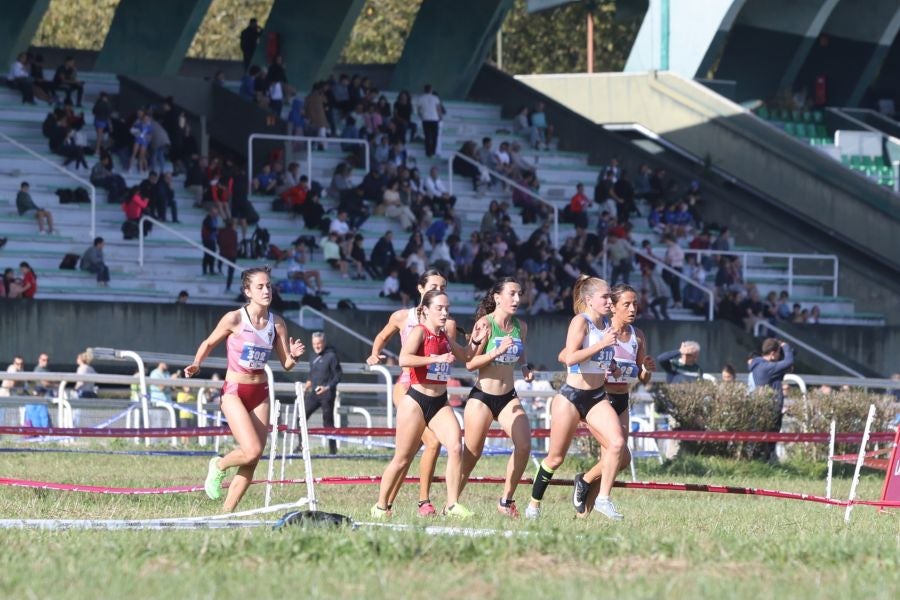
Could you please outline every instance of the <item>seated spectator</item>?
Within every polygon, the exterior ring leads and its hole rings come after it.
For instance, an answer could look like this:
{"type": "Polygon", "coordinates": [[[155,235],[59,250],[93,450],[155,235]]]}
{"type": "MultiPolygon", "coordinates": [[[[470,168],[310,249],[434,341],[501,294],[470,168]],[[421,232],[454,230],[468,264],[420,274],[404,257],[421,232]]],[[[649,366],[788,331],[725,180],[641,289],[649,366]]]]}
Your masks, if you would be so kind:
{"type": "Polygon", "coordinates": [[[383,282],[383,286],[379,296],[389,298],[396,301],[401,301],[405,306],[409,302],[408,297],[404,297],[404,294],[401,293],[399,279],[399,269],[396,267],[392,267],[389,271],[383,282]]]}
{"type": "Polygon", "coordinates": [[[581,182],[576,185],[576,192],[571,199],[567,207],[567,212],[569,219],[576,227],[587,228],[588,224],[588,216],[587,212],[591,202],[584,192],[584,186],[581,182]]]}
{"type": "Polygon", "coordinates": [[[374,279],[380,278],[380,276],[373,267],[372,263],[367,259],[364,247],[364,237],[358,233],[353,236],[351,248],[349,255],[350,260],[352,261],[357,272],[352,279],[362,280],[366,280],[366,273],[374,279]]]}
{"type": "Polygon", "coordinates": [[[7,76],[7,81],[9,86],[20,91],[22,100],[22,104],[35,104],[33,86],[34,81],[30,74],[28,62],[26,53],[18,53],[16,60],[12,64],[9,72],[7,76]]]}
{"type": "Polygon", "coordinates": [[[751,333],[756,322],[763,319],[764,305],[761,300],[757,287],[751,284],[747,296],[739,305],[743,320],[744,330],[751,333]]]}
{"type": "Polygon", "coordinates": [[[30,187],[28,182],[22,182],[16,198],[16,206],[19,216],[33,217],[37,222],[39,234],[43,234],[46,230],[46,234],[54,234],[54,230],[52,213],[48,210],[38,207],[34,202],[29,192],[30,187]]]}
{"type": "Polygon", "coordinates": [[[303,216],[305,228],[317,230],[322,228],[325,212],[325,210],[321,203],[319,195],[311,192],[303,206],[303,216]]]}
{"type": "Polygon", "coordinates": [[[348,268],[348,264],[340,245],[341,236],[336,231],[331,231],[328,236],[323,237],[320,242],[320,246],[323,251],[323,256],[325,260],[331,267],[340,271],[342,278],[349,279],[348,268]]]}
{"type": "Polygon", "coordinates": [[[324,291],[321,279],[321,274],[317,269],[307,269],[307,248],[305,243],[297,241],[294,245],[293,249],[290,254],[290,263],[288,266],[288,277],[291,279],[297,279],[301,280],[311,289],[317,294],[324,295],[328,293],[324,291]]]}
{"type": "Polygon", "coordinates": [[[440,178],[437,166],[430,168],[428,176],[425,179],[423,186],[423,195],[430,206],[434,216],[442,216],[447,214],[448,210],[454,207],[457,200],[455,196],[450,195],[446,186],[440,178]]]}
{"type": "Polygon", "coordinates": [[[435,219],[425,231],[425,235],[431,245],[442,242],[447,236],[456,232],[456,224],[455,220],[451,215],[441,219],[435,219]]]}
{"type": "Polygon", "coordinates": [[[13,268],[6,268],[3,275],[2,288],[0,288],[0,292],[3,298],[14,299],[22,296],[22,285],[21,280],[17,279],[13,268]]]}
{"type": "Polygon", "coordinates": [[[351,180],[352,170],[352,166],[346,162],[342,162],[338,164],[333,173],[331,181],[326,194],[332,199],[339,200],[344,192],[350,190],[354,187],[351,180]]]}
{"type": "Polygon", "coordinates": [[[739,292],[732,290],[724,293],[716,308],[716,318],[722,320],[728,321],[739,327],[744,327],[743,318],[744,316],[741,311],[739,304],[740,301],[739,292]]]}
{"type": "Polygon", "coordinates": [[[805,323],[817,324],[820,322],[821,314],[821,308],[817,305],[815,305],[811,308],[805,323]]]}
{"type": "Polygon", "coordinates": [[[789,295],[787,291],[783,290],[779,295],[776,306],[776,318],[783,321],[790,320],[792,313],[792,309],[789,300],[789,295]]]}
{"type": "Polygon", "coordinates": [[[56,90],[62,91],[66,93],[65,102],[72,103],[72,92],[76,92],[76,100],[75,105],[81,108],[84,89],[84,82],[78,80],[74,58],[71,56],[67,56],[63,64],[59,66],[56,70],[53,81],[56,90]]]}
{"type": "Polygon", "coordinates": [[[91,170],[90,180],[93,185],[99,188],[107,190],[107,199],[109,203],[121,203],[122,197],[127,187],[125,180],[121,175],[114,173],[112,157],[107,152],[102,152],[98,161],[91,170]]]}
{"type": "Polygon", "coordinates": [[[253,193],[265,195],[273,195],[281,183],[276,175],[272,171],[270,164],[264,164],[259,172],[252,182],[253,193]]]}
{"type": "Polygon", "coordinates": [[[23,261],[19,264],[21,275],[20,281],[21,287],[21,297],[29,299],[34,298],[38,289],[37,280],[37,275],[28,262],[23,261]]]}
{"type": "Polygon", "coordinates": [[[397,141],[392,143],[391,148],[388,154],[388,162],[397,167],[407,167],[408,153],[402,141],[397,141]]]}
{"type": "Polygon", "coordinates": [[[370,258],[371,271],[374,279],[379,279],[385,277],[391,267],[396,261],[396,255],[393,243],[393,231],[387,230],[379,239],[371,251],[370,258]]]}
{"type": "Polygon", "coordinates": [[[302,175],[297,184],[283,191],[280,198],[283,200],[288,211],[292,212],[292,216],[298,216],[304,214],[304,206],[310,194],[308,176],[302,175]]]}
{"type": "Polygon", "coordinates": [[[536,174],[537,170],[535,164],[527,161],[522,154],[520,144],[513,142],[509,147],[509,151],[511,168],[511,172],[515,178],[522,178],[526,173],[530,172],[536,174]]]}
{"type": "Polygon", "coordinates": [[[96,279],[99,285],[106,287],[110,279],[109,268],[105,263],[103,254],[104,240],[102,237],[96,237],[92,246],[87,249],[82,256],[80,262],[80,270],[96,274],[96,279]]]}
{"type": "Polygon", "coordinates": [[[489,182],[489,176],[482,174],[482,170],[479,164],[476,148],[476,143],[472,141],[466,141],[458,151],[458,155],[453,158],[452,165],[452,170],[453,174],[462,176],[472,181],[472,190],[478,192],[480,182],[489,182]]]}
{"type": "Polygon", "coordinates": [[[399,192],[399,181],[395,178],[384,191],[380,206],[386,217],[398,219],[403,230],[407,232],[411,231],[416,221],[415,216],[409,207],[402,203],[399,192]]]}

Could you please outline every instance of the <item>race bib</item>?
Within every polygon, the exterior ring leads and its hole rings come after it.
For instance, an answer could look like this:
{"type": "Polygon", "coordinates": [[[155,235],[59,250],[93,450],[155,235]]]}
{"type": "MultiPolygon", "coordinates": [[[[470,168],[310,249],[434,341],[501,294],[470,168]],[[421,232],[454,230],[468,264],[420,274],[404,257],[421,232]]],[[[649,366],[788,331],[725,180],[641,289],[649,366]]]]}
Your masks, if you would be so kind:
{"type": "Polygon", "coordinates": [[[250,343],[245,343],[240,356],[239,363],[242,367],[249,369],[263,369],[268,361],[271,349],[263,347],[256,346],[250,343]]]}
{"type": "Polygon", "coordinates": [[[426,380],[429,382],[439,382],[444,383],[448,381],[450,377],[451,365],[450,363],[432,363],[427,366],[427,371],[426,380]]]}
{"type": "Polygon", "coordinates": [[[618,360],[615,365],[621,370],[620,377],[615,377],[610,373],[607,378],[609,382],[616,383],[631,383],[637,381],[641,368],[635,362],[618,360]]]}
{"type": "MultiPolygon", "coordinates": [[[[493,362],[496,364],[514,364],[518,362],[524,349],[524,344],[520,338],[512,338],[513,343],[501,354],[496,357],[493,362]]],[[[504,338],[494,338],[494,348],[499,349],[504,338]]]]}
{"type": "Polygon", "coordinates": [[[591,358],[591,361],[595,363],[595,365],[604,370],[609,370],[614,361],[615,351],[613,347],[608,347],[603,349],[591,358]]]}

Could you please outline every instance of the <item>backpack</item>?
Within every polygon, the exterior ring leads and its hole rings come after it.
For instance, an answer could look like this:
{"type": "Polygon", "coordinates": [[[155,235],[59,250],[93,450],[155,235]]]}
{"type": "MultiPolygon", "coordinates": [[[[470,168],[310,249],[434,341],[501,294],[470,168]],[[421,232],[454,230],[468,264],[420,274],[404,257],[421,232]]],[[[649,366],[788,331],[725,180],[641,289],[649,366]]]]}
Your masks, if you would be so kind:
{"type": "Polygon", "coordinates": [[[59,269],[72,270],[76,269],[77,264],[79,259],[79,255],[69,253],[64,256],[59,266],[59,269]]]}
{"type": "Polygon", "coordinates": [[[90,195],[87,189],[80,187],[75,189],[74,194],[74,203],[85,203],[89,204],[91,202],[90,195]]]}
{"type": "Polygon", "coordinates": [[[126,240],[135,239],[139,237],[138,225],[136,221],[129,221],[122,222],[121,230],[123,234],[123,239],[126,240]]]}
{"type": "Polygon", "coordinates": [[[257,228],[254,232],[251,238],[251,247],[250,258],[255,259],[263,258],[267,255],[269,248],[270,235],[267,229],[261,228],[257,228]]]}
{"type": "Polygon", "coordinates": [[[340,300],[337,304],[337,308],[340,310],[349,310],[354,311],[358,310],[356,304],[350,299],[345,298],[340,300]]]}
{"type": "Polygon", "coordinates": [[[321,311],[327,310],[327,306],[324,302],[319,296],[310,294],[304,294],[302,297],[301,304],[312,308],[321,311]]]}
{"type": "Polygon", "coordinates": [[[56,192],[55,192],[59,199],[59,204],[69,204],[75,202],[75,195],[72,189],[66,188],[56,189],[56,192]]]}

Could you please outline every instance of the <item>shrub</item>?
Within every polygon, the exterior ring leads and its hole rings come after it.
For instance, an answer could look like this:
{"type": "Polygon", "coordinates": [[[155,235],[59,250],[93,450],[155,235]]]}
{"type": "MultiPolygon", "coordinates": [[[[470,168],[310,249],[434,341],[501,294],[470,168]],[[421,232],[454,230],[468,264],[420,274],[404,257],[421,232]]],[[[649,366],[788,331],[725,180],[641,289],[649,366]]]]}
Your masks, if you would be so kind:
{"type": "MultiPolygon", "coordinates": [[[[786,414],[793,420],[784,422],[787,426],[789,422],[793,430],[801,432],[826,433],[830,431],[831,420],[835,419],[837,432],[863,432],[870,404],[875,404],[876,411],[872,427],[872,432],[890,430],[895,411],[891,396],[868,393],[860,389],[852,389],[847,391],[836,391],[826,394],[812,392],[804,399],[797,399],[787,407],[786,414]]],[[[828,449],[825,444],[794,444],[789,448],[792,454],[808,459],[819,460],[827,457],[828,449]]],[[[837,444],[835,450],[836,454],[856,453],[860,445],[855,444],[837,444]]]]}
{"type": "MultiPolygon", "coordinates": [[[[739,383],[724,385],[704,381],[693,383],[660,385],[655,391],[656,411],[669,414],[674,423],[672,429],[679,430],[743,431],[769,431],[775,428],[776,420],[773,391],[766,387],[753,394],[748,393],[746,386],[739,383]]],[[[762,456],[765,444],[760,443],[732,442],[713,443],[705,442],[680,442],[680,450],[687,453],[728,456],[736,458],[750,458],[762,456]]]]}

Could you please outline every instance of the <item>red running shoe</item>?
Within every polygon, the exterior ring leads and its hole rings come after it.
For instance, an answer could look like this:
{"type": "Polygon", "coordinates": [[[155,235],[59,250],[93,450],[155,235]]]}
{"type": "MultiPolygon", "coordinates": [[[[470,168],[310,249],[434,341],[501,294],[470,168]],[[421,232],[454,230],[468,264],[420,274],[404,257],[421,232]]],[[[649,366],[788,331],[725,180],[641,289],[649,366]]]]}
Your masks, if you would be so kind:
{"type": "Polygon", "coordinates": [[[427,517],[436,515],[436,509],[430,501],[431,500],[427,500],[419,503],[418,508],[418,515],[421,517],[427,517]]]}
{"type": "Polygon", "coordinates": [[[505,506],[502,502],[498,502],[497,508],[499,513],[507,516],[514,519],[518,518],[520,516],[514,500],[508,500],[508,502],[505,506]]]}

